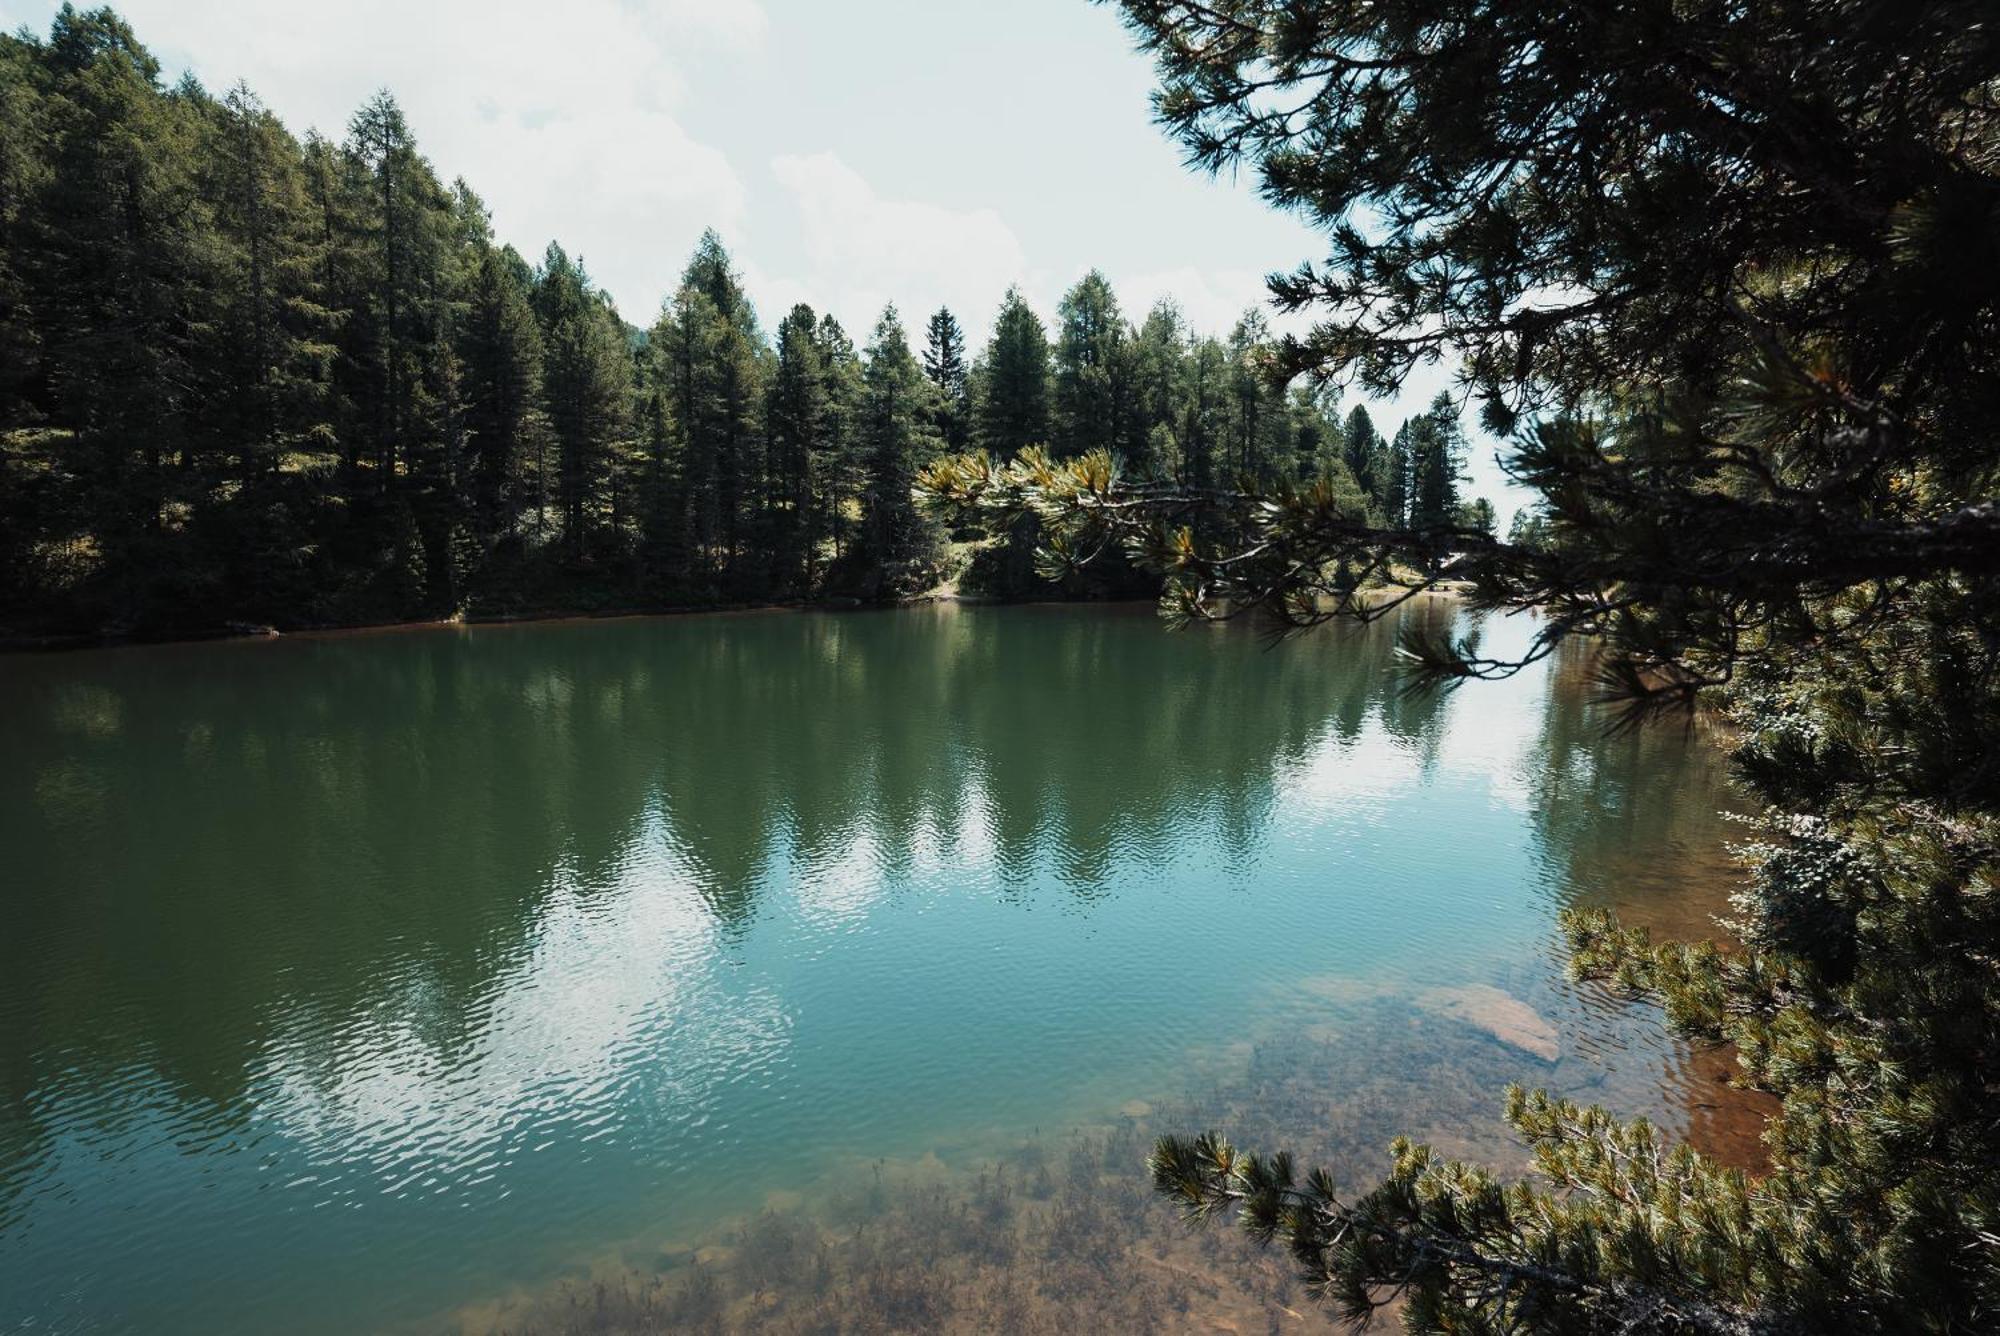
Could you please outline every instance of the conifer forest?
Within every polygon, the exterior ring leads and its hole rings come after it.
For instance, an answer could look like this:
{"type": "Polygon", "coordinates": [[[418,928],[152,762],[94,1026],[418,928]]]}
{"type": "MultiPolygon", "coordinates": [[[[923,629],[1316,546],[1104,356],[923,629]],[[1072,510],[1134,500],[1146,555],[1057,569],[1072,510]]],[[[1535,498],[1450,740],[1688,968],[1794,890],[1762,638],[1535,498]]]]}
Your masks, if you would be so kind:
{"type": "MultiPolygon", "coordinates": [[[[1274,340],[1254,308],[1224,338],[1190,329],[1172,302],[1129,316],[1101,274],[1083,277],[1046,322],[1014,291],[984,340],[943,309],[929,315],[817,312],[801,304],[769,324],[753,307],[720,236],[704,233],[657,311],[621,313],[559,240],[531,258],[497,244],[474,182],[440,180],[390,91],[357,108],[343,138],[295,137],[251,89],[168,82],[133,28],[112,12],[63,10],[48,36],[0,36],[6,72],[0,266],[7,360],[0,401],[0,626],[18,633],[164,635],[460,617],[900,597],[927,592],[947,576],[946,532],[912,499],[914,472],[940,455],[976,446],[1006,457],[1034,444],[1062,459],[1109,448],[1132,477],[1281,484],[1325,480],[1393,517],[1457,518],[1464,443],[1453,404],[1410,419],[1385,440],[1364,409],[1266,375],[1274,340]]],[[[1096,574],[1067,592],[1036,576],[1031,534],[982,555],[966,586],[1002,598],[1153,591],[1142,574],[1096,574]]]]}
{"type": "MultiPolygon", "coordinates": [[[[1750,1336],[2000,1332],[2000,11],[1991,0],[1074,0],[1073,12],[845,8],[833,36],[784,0],[742,0],[743,33],[857,71],[843,95],[874,144],[940,108],[871,109],[870,88],[913,66],[970,88],[1002,63],[1023,104],[946,116],[998,199],[961,212],[893,200],[868,218],[958,220],[971,237],[1017,206],[1023,256],[1140,181],[1144,165],[1097,98],[1127,73],[1189,213],[1132,220],[1133,248],[1178,245],[1222,198],[1299,229],[1248,310],[1207,329],[1193,294],[1231,256],[1187,255],[1187,297],[1126,305],[1124,256],[1030,262],[973,329],[930,290],[905,309],[756,309],[769,277],[713,227],[662,238],[679,281],[621,310],[571,238],[529,253],[385,88],[333,133],[287,125],[287,88],[205,87],[115,10],[64,5],[0,42],[0,1326],[131,1331],[1408,1332],[1750,1336]],[[1063,63],[1090,45],[1104,88],[1036,85],[995,31],[1063,63]],[[1023,177],[1004,137],[1064,115],[1023,177]],[[1046,199],[1102,175],[1105,199],[1046,199]]],[[[610,7],[685,28],[700,7],[610,7]]]]}

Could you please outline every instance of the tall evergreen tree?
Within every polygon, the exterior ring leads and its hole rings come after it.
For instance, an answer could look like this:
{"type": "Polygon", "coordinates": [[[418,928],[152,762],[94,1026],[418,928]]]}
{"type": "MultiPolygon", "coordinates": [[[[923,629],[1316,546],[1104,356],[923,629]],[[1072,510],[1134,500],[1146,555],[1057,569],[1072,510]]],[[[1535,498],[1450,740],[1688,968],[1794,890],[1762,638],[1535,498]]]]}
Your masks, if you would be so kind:
{"type": "Polygon", "coordinates": [[[317,288],[305,232],[308,222],[303,165],[297,144],[248,88],[238,84],[210,118],[214,138],[205,156],[214,175],[207,192],[215,201],[216,237],[229,248],[228,263],[234,271],[227,311],[214,332],[228,350],[213,357],[225,378],[215,394],[219,411],[210,413],[208,430],[236,442],[239,466],[245,474],[277,472],[285,450],[308,444],[323,432],[321,388],[333,350],[328,340],[334,319],[317,288]]]}
{"type": "Polygon", "coordinates": [[[498,249],[484,248],[472,283],[459,354],[465,366],[465,411],[470,453],[465,489],[473,508],[475,530],[488,546],[516,533],[520,511],[534,496],[532,481],[538,434],[547,428],[541,395],[542,338],[530,300],[533,272],[511,248],[498,249]]]}
{"type": "Polygon", "coordinates": [[[763,445],[759,435],[765,370],[757,319],[732,263],[715,231],[705,232],[687,266],[671,318],[670,341],[679,360],[673,414],[686,437],[690,494],[696,499],[694,533],[699,546],[710,553],[719,577],[738,594],[753,593],[763,578],[761,556],[747,545],[760,524],[764,500],[763,445]]]}
{"type": "Polygon", "coordinates": [[[1342,441],[1343,457],[1357,484],[1385,514],[1389,508],[1389,480],[1390,464],[1387,447],[1365,405],[1357,404],[1346,417],[1342,441]]]}
{"type": "Polygon", "coordinates": [[[780,587],[804,593],[812,590],[817,578],[817,538],[823,526],[818,516],[814,480],[824,472],[819,458],[829,446],[827,367],[819,336],[819,320],[811,307],[799,304],[779,324],[777,361],[769,384],[766,431],[771,453],[771,471],[778,491],[774,499],[770,543],[780,587]]]}
{"type": "Polygon", "coordinates": [[[679,604],[690,600],[694,592],[691,587],[697,567],[690,525],[685,463],[669,407],[669,391],[656,360],[650,362],[637,401],[637,435],[642,456],[638,498],[638,563],[640,594],[649,599],[679,604]]]}
{"type": "Polygon", "coordinates": [[[623,328],[607,298],[591,284],[582,264],[551,243],[534,291],[544,333],[544,390],[557,457],[557,486],[564,543],[573,558],[587,558],[619,462],[630,404],[630,365],[623,328]]]}
{"type": "Polygon", "coordinates": [[[980,370],[975,401],[975,439],[981,447],[996,454],[1011,454],[1029,445],[1047,443],[1050,428],[1049,349],[1045,328],[1016,287],[1008,289],[980,370]]]}
{"type": "Polygon", "coordinates": [[[1129,331],[1107,279],[1094,268],[1065,294],[1058,308],[1058,332],[1054,354],[1052,448],[1059,457],[1072,457],[1094,449],[1109,449],[1123,463],[1129,456],[1134,403],[1129,331]]]}
{"type": "Polygon", "coordinates": [[[0,41],[0,432],[23,425],[36,416],[30,389],[40,357],[36,314],[29,301],[37,199],[49,172],[48,71],[35,46],[19,37],[0,41]]]}
{"type": "Polygon", "coordinates": [[[1420,419],[1412,418],[1403,422],[1389,445],[1382,508],[1386,523],[1393,527],[1401,527],[1409,522],[1415,485],[1415,459],[1420,419]]]}
{"type": "Polygon", "coordinates": [[[1127,470],[1136,478],[1156,478],[1174,470],[1179,456],[1177,429],[1185,387],[1187,352],[1187,333],[1179,307],[1165,298],[1154,306],[1136,335],[1133,343],[1134,420],[1128,445],[1127,470]]]}
{"type": "Polygon", "coordinates": [[[342,467],[343,487],[351,494],[361,487],[362,452],[371,422],[369,408],[376,396],[376,382],[370,371],[376,359],[367,308],[370,290],[365,218],[371,192],[361,165],[332,141],[310,132],[303,143],[303,168],[307,201],[307,252],[301,258],[324,305],[333,315],[331,338],[334,353],[324,385],[325,411],[342,467]]]}
{"type": "Polygon", "coordinates": [[[1490,538],[1496,536],[1497,518],[1492,502],[1484,497],[1476,497],[1461,506],[1457,520],[1458,526],[1475,534],[1490,538]]]}
{"type": "Polygon", "coordinates": [[[947,449],[962,450],[970,445],[972,431],[970,375],[962,329],[948,308],[941,308],[930,318],[922,361],[924,372],[938,392],[938,432],[947,449]]]}
{"type": "MultiPolygon", "coordinates": [[[[466,182],[441,183],[392,94],[369,98],[339,141],[291,134],[245,87],[216,99],[191,78],[164,86],[157,63],[115,14],[63,9],[45,40],[0,34],[0,614],[10,623],[167,630],[245,620],[301,625],[615,601],[681,603],[791,595],[819,584],[827,555],[851,584],[901,484],[883,481],[932,445],[882,453],[863,360],[831,315],[793,318],[770,346],[720,238],[705,233],[654,329],[631,331],[560,245],[541,273],[494,240],[485,207],[466,182]]],[[[1018,291],[1011,293],[976,369],[947,311],[927,329],[928,426],[950,446],[1110,448],[1130,477],[1231,477],[1247,443],[1263,471],[1303,473],[1330,440],[1323,414],[1266,386],[1248,439],[1230,389],[1230,352],[1272,361],[1264,331],[1198,349],[1170,304],[1129,330],[1102,275],[1091,274],[1065,298],[1056,348],[1018,291]]],[[[1017,592],[1038,592],[1031,518],[1006,550],[1017,592]]]]}
{"type": "Polygon", "coordinates": [[[1260,309],[1247,310],[1233,329],[1230,337],[1232,421],[1230,431],[1230,469],[1237,476],[1269,483],[1289,474],[1287,442],[1284,391],[1274,375],[1268,323],[1260,309]]]}
{"type": "Polygon", "coordinates": [[[931,424],[934,391],[912,355],[894,306],[885,309],[867,349],[862,429],[867,465],[867,488],[863,498],[864,550],[889,589],[912,593],[935,542],[916,504],[913,490],[918,467],[937,454],[939,441],[931,424]]]}
{"type": "Polygon", "coordinates": [[[838,558],[853,546],[853,513],[858,511],[864,480],[862,415],[865,390],[861,358],[839,322],[829,313],[820,318],[817,340],[827,379],[825,444],[815,460],[813,488],[818,501],[814,512],[825,522],[825,536],[838,558]]]}
{"type": "Polygon", "coordinates": [[[348,154],[373,178],[370,230],[372,371],[377,383],[371,386],[368,429],[374,441],[373,462],[377,490],[392,486],[401,464],[411,417],[416,342],[412,310],[417,301],[420,230],[419,171],[414,141],[397,101],[386,90],[373,96],[349,123],[348,154]]]}
{"type": "Polygon", "coordinates": [[[1178,428],[1180,480],[1189,486],[1203,491],[1218,485],[1228,466],[1224,454],[1229,445],[1235,367],[1226,348],[1212,336],[1195,339],[1188,360],[1178,428]]]}
{"type": "Polygon", "coordinates": [[[1302,484],[1337,474],[1351,480],[1352,476],[1344,455],[1339,419],[1321,401],[1320,394],[1308,385],[1299,384],[1291,387],[1286,402],[1292,447],[1288,481],[1302,484]]]}
{"type": "Polygon", "coordinates": [[[1425,413],[1410,422],[1409,507],[1407,522],[1413,528],[1444,527],[1457,523],[1460,500],[1458,487],[1463,466],[1464,442],[1455,405],[1448,395],[1440,394],[1425,413]]]}
{"type": "Polygon", "coordinates": [[[719,454],[725,434],[721,424],[727,412],[718,369],[723,356],[718,347],[725,335],[725,324],[712,299],[696,284],[684,282],[666,307],[652,330],[650,344],[664,400],[664,411],[680,435],[680,469],[685,499],[687,542],[695,568],[689,573],[697,585],[718,579],[723,568],[724,528],[720,511],[719,454]]]}

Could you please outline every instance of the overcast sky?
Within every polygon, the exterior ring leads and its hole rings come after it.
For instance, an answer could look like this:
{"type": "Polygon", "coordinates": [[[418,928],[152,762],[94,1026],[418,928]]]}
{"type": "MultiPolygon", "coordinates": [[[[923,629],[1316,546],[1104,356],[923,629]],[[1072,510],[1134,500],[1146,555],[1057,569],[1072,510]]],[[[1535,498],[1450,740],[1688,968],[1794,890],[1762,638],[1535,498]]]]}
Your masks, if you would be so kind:
{"type": "MultiPolygon", "coordinates": [[[[630,322],[650,324],[704,226],[723,234],[768,327],[796,300],[834,313],[859,340],[892,299],[913,327],[940,304],[950,305],[980,347],[1005,287],[1017,282],[1047,320],[1063,289],[1093,266],[1106,272],[1131,318],[1172,294],[1197,328],[1224,335],[1246,306],[1264,301],[1263,274],[1323,253],[1313,230],[1262,205],[1246,182],[1194,176],[1150,119],[1151,70],[1109,8],[1078,0],[221,0],[128,0],[116,5],[174,78],[187,69],[218,93],[244,79],[291,128],[341,137],[354,108],[380,86],[396,94],[425,154],[445,181],[462,175],[490,206],[497,235],[534,259],[552,238],[582,257],[630,322]]],[[[0,0],[0,25],[45,31],[58,5],[47,0],[0,0]]],[[[1375,414],[1387,431],[1449,379],[1441,367],[1375,414]]],[[[1472,486],[1510,512],[1488,442],[1475,436],[1472,486]]]]}

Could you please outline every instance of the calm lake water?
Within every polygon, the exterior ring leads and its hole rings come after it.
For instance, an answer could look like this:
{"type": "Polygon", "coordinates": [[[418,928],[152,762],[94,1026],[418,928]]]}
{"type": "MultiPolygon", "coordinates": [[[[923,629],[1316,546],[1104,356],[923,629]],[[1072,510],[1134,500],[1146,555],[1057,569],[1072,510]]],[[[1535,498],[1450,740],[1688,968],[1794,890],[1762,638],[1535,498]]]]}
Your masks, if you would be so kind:
{"type": "MultiPolygon", "coordinates": [[[[782,1319],[807,1305],[944,1302],[858,1286],[865,1258],[820,1271],[809,1301],[754,1267],[805,1236],[821,1258],[871,1210],[883,1232],[918,1208],[1020,1234],[1006,1245],[938,1242],[919,1258],[997,1323],[1096,1302],[1082,1281],[1051,1291],[1031,1238],[1105,1193],[1150,1212],[1138,1179],[1146,1136],[1189,1117],[1283,1138],[1365,1175],[1398,1129],[1519,1165],[1494,1118],[1510,1078],[1588,1097],[1740,1154],[1745,1135],[1705,1056],[1665,1039],[1657,1016],[1566,985],[1553,918],[1568,903],[1608,903],[1667,931],[1703,931],[1725,881],[1724,772],[1711,747],[1678,730],[1605,738],[1572,662],[1438,697],[1400,695],[1387,628],[1327,630],[1271,650],[1242,627],[1168,633],[1145,608],[941,606],[890,613],[746,615],[415,631],[0,658],[0,1330],[323,1331],[553,1325],[595,1283],[666,1315],[782,1319]]],[[[1162,1326],[1244,1299],[1165,1276],[1162,1326]]],[[[1481,630],[1496,647],[1525,633],[1500,619],[1481,630]]]]}

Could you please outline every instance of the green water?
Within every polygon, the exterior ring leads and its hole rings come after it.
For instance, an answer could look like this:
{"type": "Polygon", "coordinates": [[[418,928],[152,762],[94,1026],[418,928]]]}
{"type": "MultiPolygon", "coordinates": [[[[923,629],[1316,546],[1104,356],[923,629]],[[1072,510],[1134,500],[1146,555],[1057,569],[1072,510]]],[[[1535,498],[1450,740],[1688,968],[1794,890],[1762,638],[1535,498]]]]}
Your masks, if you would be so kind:
{"type": "MultiPolygon", "coordinates": [[[[1501,989],[1545,1019],[1560,1047],[1542,1051],[1458,1024],[1480,1073],[1580,1091],[1699,1134],[1695,1074],[1652,1015],[1610,1006],[1563,983],[1552,920],[1568,902],[1610,903],[1670,925],[1712,910],[1723,779],[1707,747],[1679,733],[1604,738],[1563,665],[1440,698],[1399,695],[1387,630],[1323,632],[1274,650],[1236,627],[1171,634],[1143,609],[945,607],[888,613],[752,615],[402,632],[0,658],[0,1328],[166,1331],[434,1329],[462,1306],[541,1283],[613,1250],[693,1245],[778,1191],[805,1192],[873,1159],[965,1162],[1035,1130],[1116,1122],[1120,1108],[1239,1078],[1250,1045],[1310,1031],[1325,1061],[1399,1074],[1355,1126],[1369,1147],[1400,1122],[1439,1124],[1444,1072],[1421,1038],[1460,1023],[1420,1004],[1469,985],[1501,989]],[[1342,1029],[1358,1002],[1407,1006],[1422,1025],[1342,1029]]],[[[1523,631],[1498,621],[1482,631],[1496,647],[1523,631]]]]}

